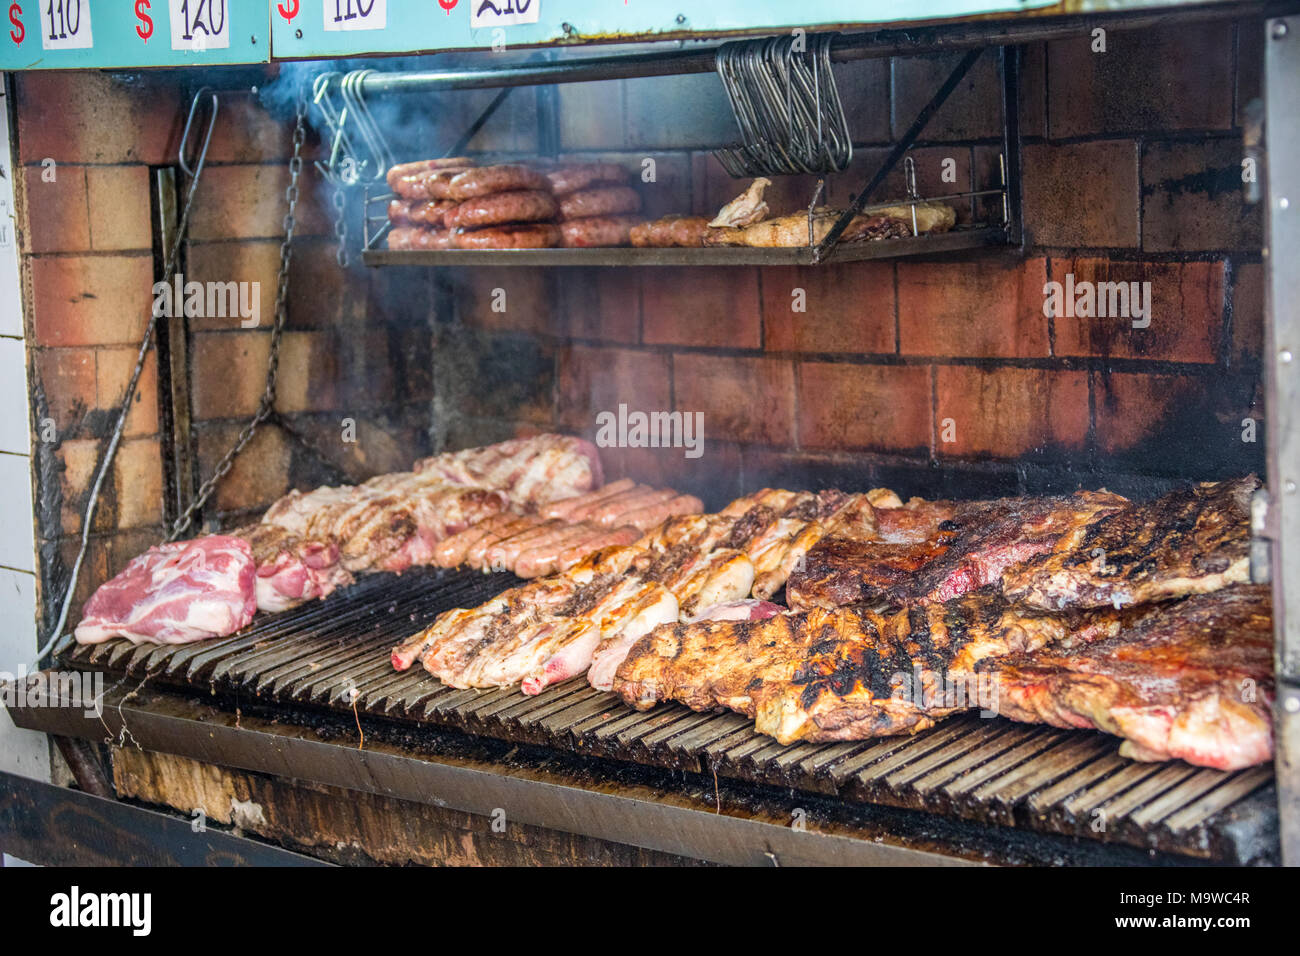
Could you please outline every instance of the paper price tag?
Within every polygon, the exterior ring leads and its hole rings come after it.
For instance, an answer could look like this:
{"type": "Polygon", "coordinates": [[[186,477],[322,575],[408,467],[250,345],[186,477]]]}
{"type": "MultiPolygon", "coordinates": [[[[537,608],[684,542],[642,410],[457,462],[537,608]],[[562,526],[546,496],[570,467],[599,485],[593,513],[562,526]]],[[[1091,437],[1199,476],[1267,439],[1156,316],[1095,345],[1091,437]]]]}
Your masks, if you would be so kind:
{"type": "Polygon", "coordinates": [[[46,50],[75,49],[91,49],[93,45],[89,0],[39,0],[42,48],[46,50]]]}
{"type": "Polygon", "coordinates": [[[323,12],[323,27],[326,32],[386,29],[386,8],[387,0],[322,0],[323,12]]]}
{"type": "Polygon", "coordinates": [[[471,28],[475,29],[536,23],[539,21],[541,0],[471,0],[471,28]]]}
{"type": "Polygon", "coordinates": [[[169,0],[171,49],[182,51],[201,51],[209,49],[228,49],[230,45],[230,20],[227,0],[169,0]]]}

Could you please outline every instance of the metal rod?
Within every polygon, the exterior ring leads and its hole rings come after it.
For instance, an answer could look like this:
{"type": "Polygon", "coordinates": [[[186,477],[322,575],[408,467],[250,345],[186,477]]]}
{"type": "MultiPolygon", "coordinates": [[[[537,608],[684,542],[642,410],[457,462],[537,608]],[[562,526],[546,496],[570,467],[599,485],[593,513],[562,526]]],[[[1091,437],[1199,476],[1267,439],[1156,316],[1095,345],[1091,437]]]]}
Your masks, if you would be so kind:
{"type": "Polygon", "coordinates": [[[1011,245],[1018,246],[1022,243],[1021,167],[1021,132],[1019,122],[1021,49],[1015,46],[1003,46],[1000,51],[1002,82],[1003,136],[1002,183],[1006,191],[1004,203],[1008,240],[1011,245]]]}
{"type": "MultiPolygon", "coordinates": [[[[1259,17],[1261,4],[1244,2],[1153,13],[1149,11],[1083,14],[1025,20],[946,24],[919,28],[913,27],[843,35],[832,44],[831,57],[836,62],[910,54],[1041,42],[1075,36],[1100,26],[1115,29],[1148,29],[1167,24],[1232,19],[1245,10],[1259,17]]],[[[632,54],[590,57],[575,57],[548,63],[500,65],[482,68],[371,74],[362,81],[360,90],[367,96],[394,93],[419,93],[448,90],[578,82],[715,72],[717,45],[692,50],[674,49],[632,54]]],[[[1299,5],[1292,1],[1265,5],[1264,11],[1295,11],[1299,5]]]]}
{"type": "Polygon", "coordinates": [[[836,222],[827,235],[814,251],[814,261],[820,261],[832,249],[853,218],[863,210],[870,195],[886,177],[916,140],[934,113],[938,111],[981,54],[982,50],[977,49],[967,52],[933,97],[920,112],[909,128],[895,144],[871,180],[836,222]]]}

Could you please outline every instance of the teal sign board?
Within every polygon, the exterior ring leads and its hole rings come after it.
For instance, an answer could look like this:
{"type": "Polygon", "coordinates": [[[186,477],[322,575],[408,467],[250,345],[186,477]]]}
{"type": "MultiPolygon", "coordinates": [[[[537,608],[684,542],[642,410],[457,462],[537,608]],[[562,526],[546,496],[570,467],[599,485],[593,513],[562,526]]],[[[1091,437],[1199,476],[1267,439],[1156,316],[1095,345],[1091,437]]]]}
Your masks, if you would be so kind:
{"type": "Polygon", "coordinates": [[[1053,5],[1052,0],[826,0],[580,0],[272,0],[273,55],[277,58],[316,58],[447,49],[494,48],[571,41],[628,38],[649,39],[664,34],[824,27],[830,25],[969,16],[986,13],[1009,13],[1053,5]]]}
{"type": "Polygon", "coordinates": [[[269,12],[266,0],[0,0],[0,70],[185,66],[266,62],[270,60],[269,12]]]}

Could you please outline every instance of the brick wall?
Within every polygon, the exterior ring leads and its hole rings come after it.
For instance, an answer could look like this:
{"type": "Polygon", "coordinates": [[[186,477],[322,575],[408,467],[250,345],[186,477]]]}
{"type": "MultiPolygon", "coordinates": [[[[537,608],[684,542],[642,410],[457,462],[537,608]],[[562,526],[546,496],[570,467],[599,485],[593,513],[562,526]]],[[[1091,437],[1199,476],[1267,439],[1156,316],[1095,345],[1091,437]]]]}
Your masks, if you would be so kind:
{"type": "MultiPolygon", "coordinates": [[[[885,483],[905,494],[976,495],[1106,484],[1119,490],[1262,469],[1260,212],[1241,203],[1238,163],[1241,107],[1258,90],[1259,22],[1111,35],[1104,55],[1078,40],[1028,48],[1024,75],[1026,250],[800,269],[341,270],[335,262],[327,197],[307,167],[275,424],[265,427],[219,490],[208,526],[231,526],[287,490],[405,467],[418,455],[554,427],[594,437],[596,413],[618,409],[703,411],[705,456],[687,460],[679,449],[606,449],[607,470],[700,492],[712,506],[760,485],[859,488],[885,483]],[[1065,277],[1150,280],[1155,302],[1151,327],[1044,316],[1043,284],[1065,277]],[[1244,417],[1258,420],[1258,442],[1241,441],[1244,417]],[[806,295],[807,312],[791,311],[793,289],[806,295]]],[[[17,81],[20,228],[30,336],[41,575],[46,596],[61,593],[92,477],[150,305],[158,254],[153,230],[152,169],[173,164],[192,76],[155,72],[140,77],[89,73],[21,74],[17,81]],[[46,158],[57,163],[54,183],[43,178],[46,158]]],[[[260,281],[263,327],[241,330],[237,320],[193,317],[187,324],[196,473],[205,477],[258,403],[266,362],[290,134],[248,95],[226,94],[181,267],[191,281],[260,281]]],[[[737,135],[717,79],[697,76],[516,90],[468,148],[494,158],[539,156],[552,143],[561,156],[655,162],[655,182],[642,184],[647,213],[712,212],[740,190],[708,154],[737,135]]],[[[159,369],[152,358],[96,520],[80,597],[161,536],[169,458],[159,414],[159,369]]],[[[829,181],[829,202],[845,204],[952,66],[950,55],[837,65],[856,146],[853,169],[829,181]]],[[[960,187],[993,183],[1001,128],[995,62],[982,58],[913,151],[922,193],[949,191],[938,172],[952,158],[960,187]]],[[[494,94],[483,90],[379,106],[402,159],[448,148],[494,94]]],[[[813,180],[785,177],[768,194],[778,213],[803,207],[813,180]]],[[[901,172],[882,191],[901,194],[901,172]]]]}
{"type": "MultiPolygon", "coordinates": [[[[174,164],[192,76],[164,73],[135,76],[88,73],[19,74],[17,82],[18,144],[22,172],[19,221],[30,339],[42,595],[48,621],[75,555],[89,488],[132,368],[149,310],[161,252],[155,248],[153,170],[174,164]]],[[[428,279],[417,276],[379,278],[357,266],[342,271],[337,265],[327,198],[309,162],[320,153],[314,135],[308,144],[291,278],[291,303],[282,351],[275,419],[245,449],[205,514],[207,528],[228,527],[259,511],[290,487],[353,479],[404,467],[427,448],[431,397],[428,279]]],[[[260,282],[261,323],[241,329],[239,317],[196,317],[172,321],[172,335],[187,334],[193,427],[187,440],[199,479],[206,478],[256,408],[265,384],[291,138],[288,126],[268,116],[250,92],[224,92],[205,172],[198,189],[180,269],[188,281],[260,282]]],[[[152,353],[97,512],[74,611],[94,587],[163,535],[170,438],[160,431],[158,362],[152,353]]],[[[171,476],[193,488],[195,474],[171,476]]]]}
{"type": "MultiPolygon", "coordinates": [[[[857,487],[885,483],[905,494],[971,495],[1101,486],[1139,493],[1185,477],[1209,478],[1263,469],[1264,423],[1258,366],[1262,323],[1261,212],[1241,200],[1241,107],[1258,93],[1261,23],[1253,21],[1111,34],[1101,54],[1084,38],[1026,48],[1022,108],[1026,249],[963,254],[932,261],[900,260],[813,268],[478,270],[443,273],[435,349],[440,385],[439,443],[453,445],[551,426],[595,436],[597,413],[619,407],[704,412],[704,457],[688,461],[678,449],[608,449],[608,470],[692,489],[714,504],[763,484],[857,487]],[[1130,321],[1045,316],[1043,286],[1069,274],[1077,280],[1151,282],[1151,327],[1136,330],[1130,321]],[[492,290],[505,289],[507,312],[491,311],[492,290]],[[1255,442],[1242,441],[1245,418],[1255,419],[1255,442]],[[792,310],[795,289],[804,290],[807,312],[792,310]]],[[[740,190],[706,151],[734,139],[734,125],[716,78],[701,76],[559,86],[555,138],[563,156],[619,158],[633,168],[654,157],[658,182],[641,185],[649,213],[712,212],[740,190]]],[[[948,55],[844,64],[836,68],[856,146],[853,168],[829,182],[831,202],[846,203],[956,62],[948,55]]],[[[923,195],[995,183],[1001,129],[996,61],[986,54],[931,123],[913,152],[923,195]],[[943,160],[954,160],[959,186],[941,182],[943,160]]],[[[794,212],[811,198],[813,179],[787,176],[768,192],[775,212],[794,212]]],[[[883,186],[881,197],[901,195],[901,172],[883,186]]]]}

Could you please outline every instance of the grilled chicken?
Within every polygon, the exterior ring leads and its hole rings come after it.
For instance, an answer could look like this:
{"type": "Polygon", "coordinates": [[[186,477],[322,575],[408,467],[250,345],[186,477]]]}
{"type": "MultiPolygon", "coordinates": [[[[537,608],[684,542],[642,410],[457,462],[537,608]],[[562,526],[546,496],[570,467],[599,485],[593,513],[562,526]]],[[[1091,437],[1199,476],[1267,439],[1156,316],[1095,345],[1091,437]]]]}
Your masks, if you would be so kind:
{"type": "Polygon", "coordinates": [[[1156,606],[1131,628],[1093,644],[983,662],[978,670],[996,681],[999,713],[1012,719],[1070,727],[1093,727],[1125,738],[1119,753],[1137,760],[1181,759],[1196,765],[1232,770],[1268,761],[1272,758],[1273,632],[1269,587],[1241,584],[1174,603],[1156,606]]]}
{"type": "Polygon", "coordinates": [[[1133,503],[1063,537],[1054,550],[1008,573],[1004,585],[1007,594],[1014,599],[1041,608],[1138,604],[1211,591],[1249,579],[1250,501],[1259,483],[1254,475],[1231,481],[1204,484],[1146,503],[1133,503]]]}

